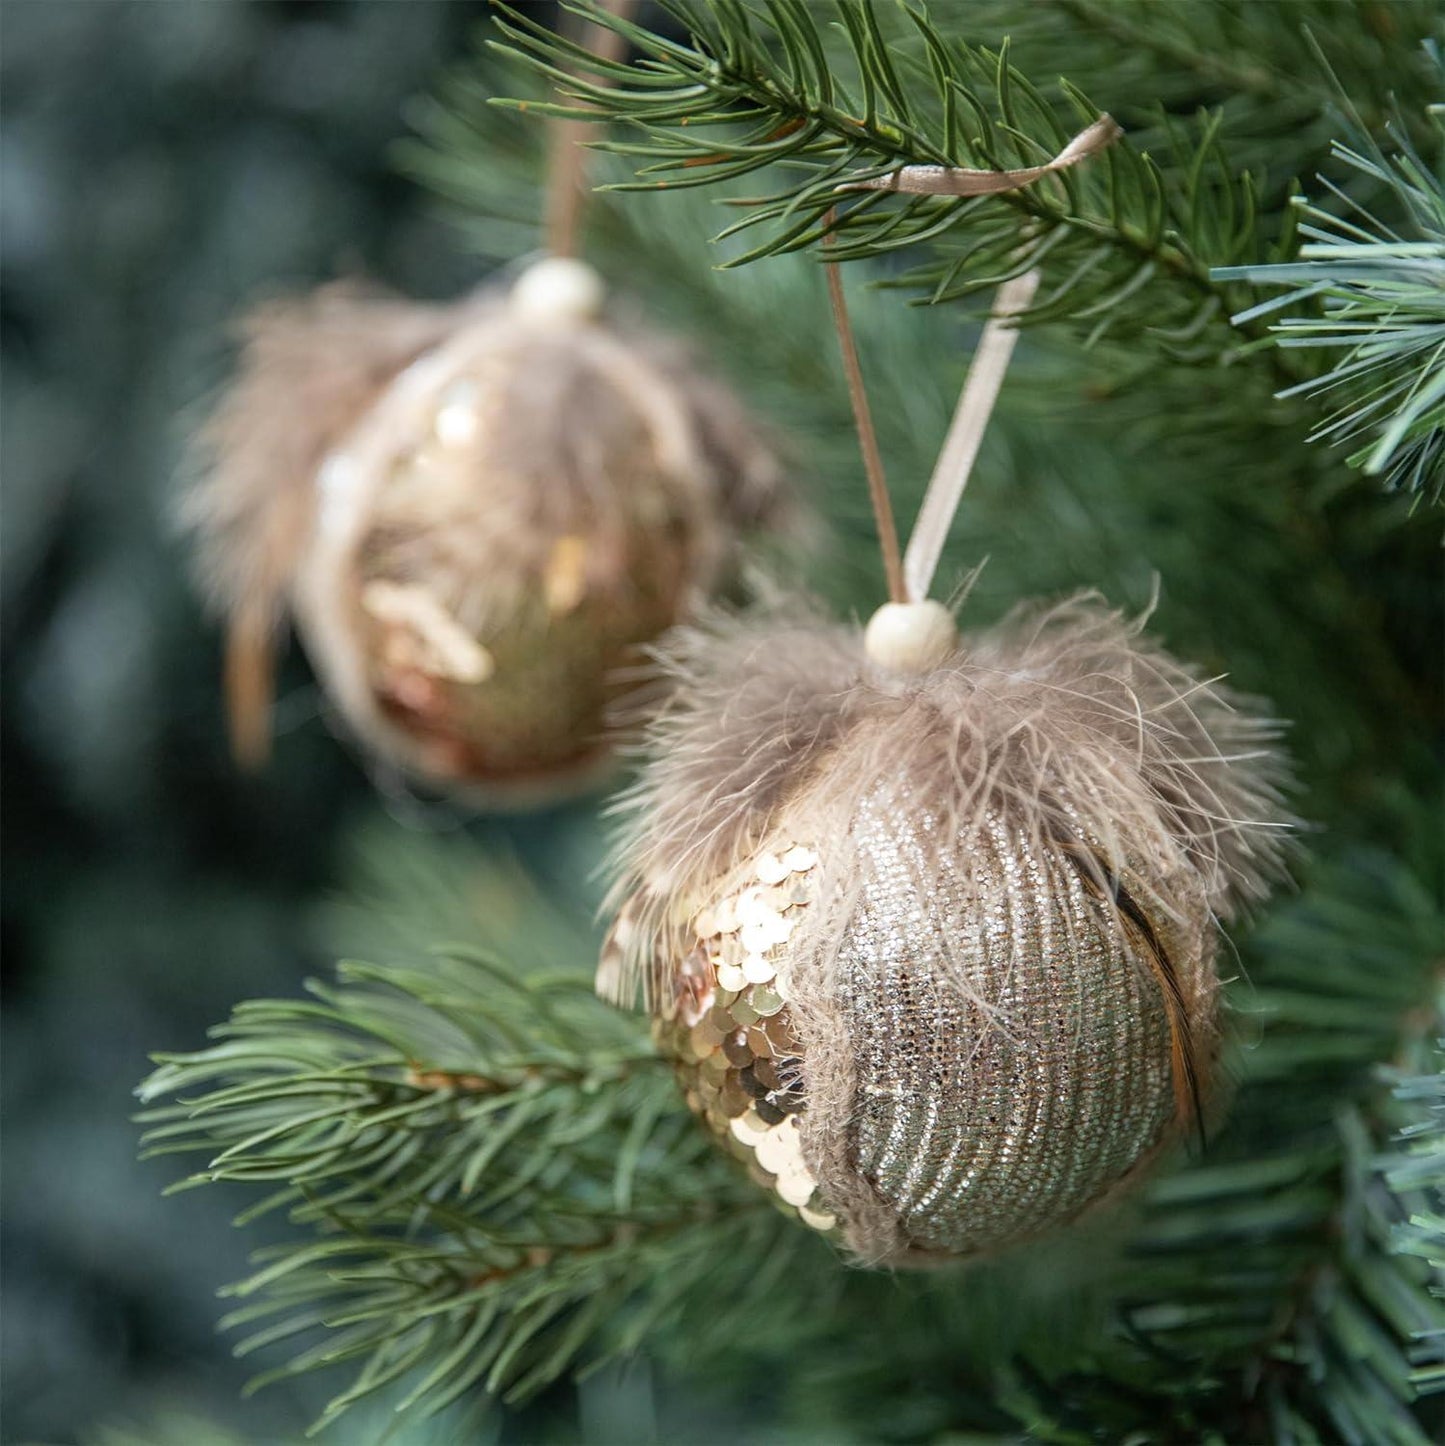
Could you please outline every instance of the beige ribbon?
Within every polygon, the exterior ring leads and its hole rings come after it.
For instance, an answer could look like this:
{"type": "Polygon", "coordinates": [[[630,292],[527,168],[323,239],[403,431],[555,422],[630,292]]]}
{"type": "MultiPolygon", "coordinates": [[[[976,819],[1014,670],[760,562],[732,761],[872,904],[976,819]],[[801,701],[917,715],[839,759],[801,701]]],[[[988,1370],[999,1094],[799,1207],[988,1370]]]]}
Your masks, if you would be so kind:
{"type": "MultiPolygon", "coordinates": [[[[902,562],[901,599],[896,584],[889,588],[895,600],[918,602],[927,599],[941,555],[1019,335],[1011,321],[1028,307],[1042,278],[1035,269],[1004,283],[999,289],[977,347],[942,448],[931,477],[902,562]]],[[[961,197],[1003,193],[1030,185],[1048,174],[1063,170],[1104,150],[1124,133],[1108,114],[1103,115],[1076,136],[1051,160],[1039,166],[1011,171],[987,171],[929,165],[906,166],[887,175],[844,182],[834,190],[868,190],[961,197]]]]}
{"type": "Polygon", "coordinates": [[[1122,136],[1123,130],[1108,114],[1101,114],[1097,120],[1078,134],[1051,160],[1039,166],[1007,171],[970,169],[935,165],[909,165],[882,176],[845,181],[835,187],[835,191],[874,190],[912,194],[963,197],[1003,193],[1030,185],[1044,176],[1070,167],[1102,151],[1122,136]]]}
{"type": "Polygon", "coordinates": [[[1036,269],[1008,281],[999,288],[988,320],[981,333],[954,415],[931,477],[905,553],[903,570],[907,600],[917,602],[927,599],[934,574],[1017,341],[1018,332],[1011,319],[1026,310],[1039,284],[1040,274],[1036,269]]]}

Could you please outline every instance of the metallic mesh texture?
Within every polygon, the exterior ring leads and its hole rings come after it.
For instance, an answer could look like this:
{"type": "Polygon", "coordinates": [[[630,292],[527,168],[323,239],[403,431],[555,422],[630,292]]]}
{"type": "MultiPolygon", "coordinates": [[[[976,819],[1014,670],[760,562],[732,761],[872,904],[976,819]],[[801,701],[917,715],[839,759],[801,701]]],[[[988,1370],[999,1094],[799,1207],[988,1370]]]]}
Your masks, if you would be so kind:
{"type": "MultiPolygon", "coordinates": [[[[831,852],[844,868],[828,872],[828,850],[784,841],[748,861],[660,931],[657,942],[669,982],[654,1002],[654,1038],[675,1064],[690,1108],[783,1206],[867,1259],[903,1264],[937,1255],[984,1253],[1060,1226],[1111,1191],[1165,1139],[1175,1115],[1169,1023],[1159,987],[1114,914],[1088,887],[1061,849],[1039,846],[991,812],[972,842],[942,848],[938,816],[893,804],[886,790],[873,790],[831,852]],[[809,1029],[822,1010],[835,1043],[827,1069],[809,1029]],[[820,1133],[846,1140],[842,1155],[819,1148],[820,1133]]],[[[1200,899],[1200,928],[1159,928],[1197,970],[1207,914],[1200,899]]]]}
{"type": "Polygon", "coordinates": [[[852,1126],[853,1165],[895,1212],[911,1247],[967,1254],[996,1247],[1058,1225],[1110,1190],[1163,1136],[1173,1113],[1169,1027],[1158,987],[1064,857],[1042,851],[991,814],[975,847],[939,861],[927,838],[940,825],[933,816],[901,817],[877,791],[863,802],[851,830],[861,875],[859,899],[837,948],[835,990],[856,1060],[852,1126]]]}

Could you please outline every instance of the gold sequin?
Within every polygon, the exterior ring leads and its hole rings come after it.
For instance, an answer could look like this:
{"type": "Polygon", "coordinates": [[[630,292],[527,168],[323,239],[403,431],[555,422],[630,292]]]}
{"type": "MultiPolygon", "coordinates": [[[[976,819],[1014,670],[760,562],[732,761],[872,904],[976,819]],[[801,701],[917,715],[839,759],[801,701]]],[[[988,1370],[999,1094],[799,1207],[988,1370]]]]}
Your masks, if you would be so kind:
{"type": "Polygon", "coordinates": [[[763,953],[750,954],[744,959],[741,970],[744,979],[750,984],[767,984],[775,979],[776,971],[773,964],[763,953]]]}
{"type": "Polygon", "coordinates": [[[799,1207],[799,1216],[802,1221],[817,1230],[825,1232],[834,1229],[837,1223],[836,1217],[826,1211],[816,1210],[809,1206],[799,1207]]]}
{"type": "Polygon", "coordinates": [[[433,425],[437,440],[445,447],[456,448],[467,447],[476,441],[480,429],[479,404],[479,388],[472,378],[460,378],[447,387],[440,399],[441,403],[434,416],[433,425]]]}
{"type": "Polygon", "coordinates": [[[776,1014],[783,1007],[784,1001],[777,989],[768,985],[760,985],[754,987],[750,993],[750,1004],[760,1015],[769,1016],[776,1014]]]}
{"type": "Polygon", "coordinates": [[[568,533],[556,539],[544,569],[543,580],[544,594],[548,611],[554,617],[571,613],[580,604],[586,592],[586,571],[587,549],[586,538],[568,533]]]}
{"type": "Polygon", "coordinates": [[[740,993],[745,989],[749,982],[745,969],[734,964],[722,962],[717,966],[716,975],[720,986],[731,992],[740,993]]]}
{"type": "Polygon", "coordinates": [[[762,884],[772,885],[779,884],[792,870],[776,853],[765,853],[758,858],[755,869],[755,875],[762,884]]]}
{"type": "Polygon", "coordinates": [[[799,1043],[786,1007],[786,946],[814,894],[810,875],[819,861],[814,850],[790,842],[762,853],[740,870],[734,885],[693,915],[674,970],[672,993],[659,1002],[658,1046],[674,1058],[691,1107],[734,1155],[748,1163],[752,1175],[813,1230],[833,1231],[837,1220],[817,1203],[817,1183],[804,1161],[800,1121],[806,1109],[806,1076],[799,1043]]]}

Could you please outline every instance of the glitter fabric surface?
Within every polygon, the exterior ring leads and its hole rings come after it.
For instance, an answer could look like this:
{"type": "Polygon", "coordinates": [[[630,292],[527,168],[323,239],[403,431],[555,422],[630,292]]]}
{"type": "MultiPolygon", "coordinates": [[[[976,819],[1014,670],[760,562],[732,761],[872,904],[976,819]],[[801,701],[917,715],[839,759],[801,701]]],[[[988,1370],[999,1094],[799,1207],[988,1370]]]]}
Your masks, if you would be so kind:
{"type": "Polygon", "coordinates": [[[788,1005],[790,982],[786,947],[812,902],[817,855],[811,848],[789,844],[751,860],[727,888],[691,918],[677,936],[680,954],[654,1020],[654,1034],[662,1051],[674,1059],[689,1104],[726,1148],[747,1165],[753,1178],[812,1229],[832,1232],[837,1221],[818,1200],[818,1183],[804,1162],[799,1124],[807,1103],[802,1052],[788,1005]]]}
{"type": "Polygon", "coordinates": [[[654,1028],[660,1048],[674,1060],[689,1106],[759,1182],[810,1225],[856,1245],[837,1180],[818,1177],[803,1158],[811,1111],[846,1109],[847,1168],[894,1220],[907,1255],[982,1253],[1049,1230],[1106,1194],[1161,1142],[1174,1116],[1169,1026],[1159,991],[1112,912],[1100,904],[1063,853],[1036,845],[993,814],[971,843],[940,852],[936,817],[895,807],[877,790],[860,805],[846,842],[856,874],[839,938],[818,937],[821,861],[815,849],[784,844],[751,860],[685,925],[665,931],[670,983],[657,1003],[654,1028]],[[827,1000],[850,1061],[851,1099],[810,1095],[809,1040],[800,1036],[790,1000],[802,988],[816,1010],[821,958],[832,956],[827,1000]]]}
{"type": "Polygon", "coordinates": [[[1043,851],[992,815],[981,838],[940,861],[927,842],[938,822],[930,816],[903,818],[877,793],[864,802],[853,828],[862,892],[837,955],[837,998],[855,1054],[854,1165],[893,1210],[913,1247],[972,1254],[1058,1225],[1106,1192],[1152,1149],[1167,1129],[1173,1110],[1168,1022],[1156,986],[1130,952],[1120,927],[1088,894],[1076,871],[1060,855],[1043,851]]]}

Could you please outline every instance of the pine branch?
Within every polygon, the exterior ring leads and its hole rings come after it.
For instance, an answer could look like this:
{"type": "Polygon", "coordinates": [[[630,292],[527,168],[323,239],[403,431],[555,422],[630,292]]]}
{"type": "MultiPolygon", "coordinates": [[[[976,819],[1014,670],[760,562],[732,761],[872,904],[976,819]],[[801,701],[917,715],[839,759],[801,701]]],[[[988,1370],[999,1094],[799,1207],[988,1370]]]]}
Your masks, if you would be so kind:
{"type": "Polygon", "coordinates": [[[1276,1440],[1333,1433],[1350,1442],[1383,1440],[1420,1446],[1429,1438],[1411,1403],[1445,1385],[1445,1307],[1437,1297],[1444,1276],[1402,1247],[1399,1226],[1425,1211],[1439,1215],[1445,1183],[1438,1158],[1423,1170],[1406,1165],[1401,1142],[1445,1125],[1429,1096],[1444,1087],[1445,980],[1437,953],[1445,918],[1439,900],[1384,858],[1360,857],[1323,870],[1315,893],[1277,912],[1259,939],[1258,986],[1247,1006],[1266,1028],[1259,1045],[1237,1063],[1245,1084],[1238,1111],[1300,1141],[1294,1150],[1250,1163],[1226,1161],[1163,1183],[1138,1243],[1148,1287],[1127,1318],[1149,1349],[1223,1363],[1232,1333],[1254,1338],[1240,1375],[1226,1385],[1237,1395],[1256,1393],[1276,1440]],[[1406,1080],[1399,1068],[1382,1073],[1375,1061],[1393,1057],[1434,1075],[1406,1080]],[[1362,1092],[1348,1086],[1351,1078],[1371,1081],[1362,1092]],[[1202,1209],[1198,1230],[1190,1228],[1190,1212],[1202,1209]],[[1432,993],[1420,1006],[1422,982],[1432,993]]]}
{"type": "MultiPolygon", "coordinates": [[[[1430,65],[1421,48],[1439,29],[1438,9],[1425,0],[1403,0],[1386,8],[1365,0],[1297,0],[1289,6],[1243,6],[1204,2],[1163,9],[1144,0],[1046,0],[1023,30],[1026,42],[1048,29],[1054,70],[1067,63],[1072,71],[1103,72],[1142,101],[1157,99],[1176,113],[1222,101],[1228,105],[1233,129],[1270,131],[1272,149],[1327,146],[1329,137],[1322,129],[1334,115],[1338,89],[1317,60],[1321,52],[1371,132],[1382,129],[1401,106],[1413,113],[1430,100],[1430,65]]],[[[1003,8],[984,5],[972,25],[987,25],[1003,8]]]]}
{"type": "Polygon", "coordinates": [[[1198,13],[1163,16],[1163,23],[1140,23],[1138,8],[1118,4],[1104,5],[1095,0],[1058,0],[1056,9],[1077,21],[1081,28],[1095,30],[1132,51],[1144,52],[1178,69],[1196,74],[1227,89],[1259,97],[1302,97],[1310,93],[1295,77],[1280,73],[1269,64],[1270,50],[1264,49],[1246,58],[1202,42],[1195,26],[1201,14],[1214,18],[1209,7],[1197,7],[1198,13]]]}
{"type": "MultiPolygon", "coordinates": [[[[640,1338],[683,1321],[690,1340],[726,1333],[760,1307],[774,1274],[828,1263],[831,1254],[807,1232],[787,1230],[782,1216],[696,1128],[638,1021],[601,1005],[584,976],[500,963],[474,948],[454,947],[414,965],[341,965],[337,985],[311,984],[311,999],[244,1003],[199,1053],[164,1056],[140,1092],[144,1102],[177,1099],[144,1112],[148,1155],[204,1152],[208,1163],[173,1189],[230,1181],[267,1188],[239,1223],[284,1209],[296,1238],[258,1253],[254,1274],[223,1292],[240,1303],[222,1323],[248,1332],[236,1350],[242,1356],[285,1343],[296,1353],[253,1385],[347,1364],[353,1380],[329,1402],[319,1426],[376,1392],[404,1387],[403,1403],[437,1412],[475,1385],[516,1402],[583,1362],[592,1368],[633,1349],[640,1338]],[[698,1299],[698,1282],[720,1297],[698,1299]]],[[[516,903],[516,874],[473,871],[467,890],[494,893],[505,879],[516,903]]]]}
{"type": "Polygon", "coordinates": [[[1149,0],[1040,0],[1021,6],[1014,0],[972,0],[937,10],[950,33],[968,42],[995,45],[1007,34],[1011,62],[1029,76],[1065,76],[1124,125],[1137,146],[1168,167],[1168,124],[1193,124],[1202,113],[1220,113],[1234,167],[1260,178],[1261,224],[1274,236],[1294,179],[1318,170],[1339,127],[1338,96],[1342,88],[1372,135],[1402,114],[1418,149],[1431,142],[1425,111],[1438,92],[1426,44],[1440,36],[1440,10],[1428,0],[1397,0],[1385,7],[1372,0],[1293,0],[1287,5],[1237,5],[1227,0],[1192,0],[1189,4],[1161,5],[1149,0]]]}
{"type": "Polygon", "coordinates": [[[1333,158],[1355,174],[1383,187],[1396,203],[1399,230],[1351,199],[1340,184],[1320,178],[1341,216],[1299,197],[1301,247],[1296,262],[1225,269],[1219,274],[1261,286],[1289,288],[1284,295],[1254,306],[1234,318],[1247,321],[1291,309],[1304,313],[1285,317],[1270,328],[1279,347],[1338,356],[1333,366],[1279,394],[1321,399],[1330,409],[1310,438],[1335,445],[1364,440],[1348,458],[1351,465],[1384,479],[1389,488],[1440,499],[1445,493],[1445,174],[1433,173],[1402,137],[1397,154],[1389,160],[1362,134],[1359,149],[1336,144],[1333,158]]]}
{"type": "Polygon", "coordinates": [[[641,133],[642,139],[609,141],[603,148],[647,162],[629,188],[659,190],[704,186],[778,165],[790,179],[771,195],[733,202],[747,213],[718,239],[761,228],[768,234],[725,266],[812,246],[831,230],[840,261],[924,248],[928,257],[896,281],[938,303],[991,290],[1008,277],[1040,266],[1048,279],[1030,318],[1081,325],[1092,342],[1125,323],[1181,356],[1215,362],[1221,344],[1200,339],[1240,306],[1240,293],[1211,276],[1212,265],[1264,257],[1253,178],[1233,172],[1214,119],[1205,119],[1191,138],[1178,131],[1168,166],[1123,142],[1096,161],[1024,190],[977,198],[895,197],[873,192],[854,200],[839,184],[920,163],[1003,170],[1038,164],[1057,152],[1098,109],[1067,83],[1052,101],[1009,61],[1007,44],[996,52],[948,38],[919,7],[901,7],[912,41],[883,33],[880,8],[845,0],[821,8],[774,0],[756,8],[735,0],[713,5],[667,0],[664,7],[691,34],[688,46],[596,11],[585,0],[573,7],[623,32],[640,57],[634,66],[598,65],[521,12],[504,9],[505,47],[558,87],[561,103],[503,102],[554,115],[581,115],[580,102],[641,133]],[[829,19],[846,41],[852,72],[846,76],[830,52],[829,19]]]}

